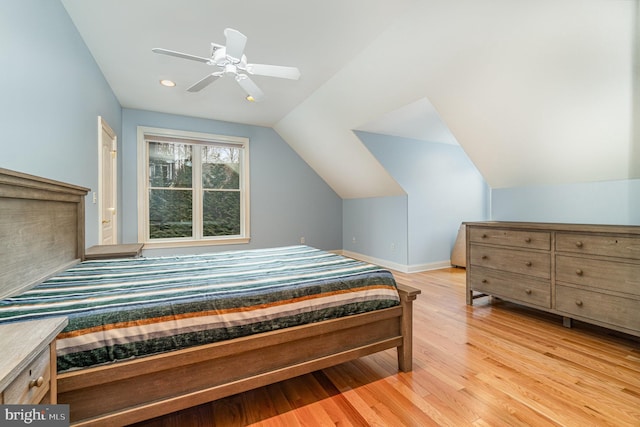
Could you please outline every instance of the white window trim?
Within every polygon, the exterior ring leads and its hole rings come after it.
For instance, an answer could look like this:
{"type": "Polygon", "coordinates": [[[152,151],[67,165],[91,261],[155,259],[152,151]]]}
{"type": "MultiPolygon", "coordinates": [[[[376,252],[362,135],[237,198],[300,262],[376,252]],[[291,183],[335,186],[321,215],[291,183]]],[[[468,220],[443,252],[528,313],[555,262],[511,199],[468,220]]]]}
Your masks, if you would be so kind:
{"type": "Polygon", "coordinates": [[[146,248],[165,248],[191,246],[201,246],[243,244],[250,243],[250,203],[249,180],[249,138],[243,137],[231,136],[149,127],[137,126],[137,173],[138,241],[144,243],[146,248]],[[243,196],[241,200],[241,228],[243,232],[242,236],[222,236],[195,240],[190,238],[176,239],[158,239],[150,240],[149,235],[147,186],[148,184],[147,145],[145,141],[145,135],[190,139],[206,142],[231,144],[243,147],[243,164],[241,182],[241,188],[243,196]]]}

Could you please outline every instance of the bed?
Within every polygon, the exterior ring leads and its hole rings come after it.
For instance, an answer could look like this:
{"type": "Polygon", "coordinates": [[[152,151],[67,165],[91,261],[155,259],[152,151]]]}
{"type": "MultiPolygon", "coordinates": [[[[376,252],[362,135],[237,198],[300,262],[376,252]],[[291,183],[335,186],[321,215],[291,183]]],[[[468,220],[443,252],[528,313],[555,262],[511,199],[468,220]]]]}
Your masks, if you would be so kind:
{"type": "Polygon", "coordinates": [[[4,268],[0,275],[0,298],[5,301],[0,321],[15,321],[66,314],[71,322],[58,338],[58,403],[69,404],[73,425],[126,425],[317,370],[390,348],[397,348],[399,370],[411,371],[412,303],[420,291],[395,283],[391,273],[376,266],[305,246],[226,252],[194,256],[84,262],[84,198],[89,189],[0,168],[0,235],[4,268]],[[95,343],[110,326],[91,324],[77,313],[87,312],[86,301],[98,299],[108,302],[88,312],[90,318],[124,326],[106,347],[95,343]],[[41,309],[42,301],[50,299],[64,284],[73,283],[80,289],[88,289],[92,281],[97,281],[98,296],[75,291],[55,300],[54,308],[41,309]],[[132,277],[140,278],[146,284],[139,295],[133,295],[132,277]],[[224,297],[213,303],[203,300],[203,295],[212,293],[211,286],[224,297]],[[147,310],[145,317],[122,317],[126,307],[134,307],[136,315],[147,310]],[[173,284],[185,281],[187,277],[193,279],[176,296],[173,284]],[[307,309],[310,300],[320,303],[320,311],[307,309]],[[141,344],[129,345],[127,339],[142,336],[141,344]],[[274,319],[273,307],[286,308],[274,319]],[[142,319],[166,319],[167,324],[142,319]],[[126,294],[114,294],[116,288],[124,289],[126,294]],[[356,304],[356,295],[366,303],[356,304]],[[91,332],[84,337],[79,330],[91,332]],[[71,309],[61,312],[60,305],[71,309]]]}

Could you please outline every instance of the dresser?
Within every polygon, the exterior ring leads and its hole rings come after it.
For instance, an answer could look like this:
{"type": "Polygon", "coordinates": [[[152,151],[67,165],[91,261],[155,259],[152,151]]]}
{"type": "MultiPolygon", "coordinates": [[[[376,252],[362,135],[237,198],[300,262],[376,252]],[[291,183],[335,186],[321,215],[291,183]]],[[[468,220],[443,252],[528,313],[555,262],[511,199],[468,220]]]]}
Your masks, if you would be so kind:
{"type": "Polygon", "coordinates": [[[640,336],[640,226],[591,225],[512,222],[466,222],[467,259],[466,303],[472,305],[475,298],[492,296],[563,316],[564,325],[570,327],[572,318],[634,335],[640,336]]]}
{"type": "Polygon", "coordinates": [[[52,318],[46,319],[0,325],[0,404],[57,404],[56,381],[56,362],[55,339],[57,335],[67,324],[67,318],[52,318]]]}

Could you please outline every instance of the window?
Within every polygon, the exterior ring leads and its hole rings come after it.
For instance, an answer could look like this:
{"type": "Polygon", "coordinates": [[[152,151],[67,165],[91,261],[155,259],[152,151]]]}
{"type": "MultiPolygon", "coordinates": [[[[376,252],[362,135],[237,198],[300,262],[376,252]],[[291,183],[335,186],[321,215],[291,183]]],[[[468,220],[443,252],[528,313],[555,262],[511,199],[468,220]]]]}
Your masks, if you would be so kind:
{"type": "Polygon", "coordinates": [[[148,245],[157,247],[178,245],[247,243],[249,239],[249,195],[248,138],[138,127],[138,138],[139,240],[148,245]]]}

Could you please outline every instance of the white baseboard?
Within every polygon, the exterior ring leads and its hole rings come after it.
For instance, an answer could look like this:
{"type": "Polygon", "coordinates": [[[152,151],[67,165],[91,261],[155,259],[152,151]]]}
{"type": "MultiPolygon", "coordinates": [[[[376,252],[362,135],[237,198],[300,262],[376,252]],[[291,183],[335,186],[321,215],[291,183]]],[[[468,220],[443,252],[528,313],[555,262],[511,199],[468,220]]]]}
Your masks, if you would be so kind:
{"type": "Polygon", "coordinates": [[[453,267],[448,259],[445,261],[436,262],[432,263],[420,264],[412,265],[408,266],[408,272],[411,273],[440,269],[453,267]]]}
{"type": "Polygon", "coordinates": [[[411,273],[452,267],[452,266],[449,260],[425,264],[409,265],[401,264],[382,259],[372,257],[358,253],[345,250],[339,251],[332,251],[345,256],[374,264],[394,270],[406,273],[411,273]]]}

